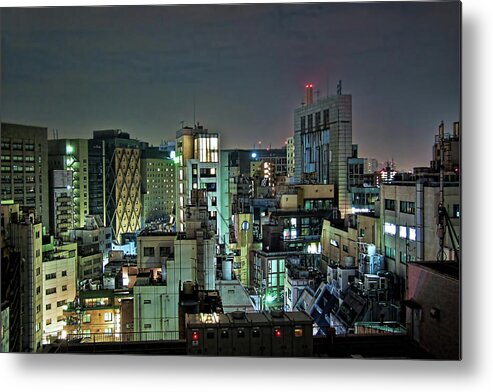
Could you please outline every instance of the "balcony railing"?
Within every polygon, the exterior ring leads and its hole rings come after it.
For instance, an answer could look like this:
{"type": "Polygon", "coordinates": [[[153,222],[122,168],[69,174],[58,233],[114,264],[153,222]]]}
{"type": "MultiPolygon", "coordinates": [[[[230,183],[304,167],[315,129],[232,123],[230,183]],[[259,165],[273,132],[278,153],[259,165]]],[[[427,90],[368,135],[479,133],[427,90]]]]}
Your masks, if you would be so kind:
{"type": "Polygon", "coordinates": [[[167,341],[175,341],[180,340],[180,335],[179,331],[144,331],[140,332],[124,332],[102,333],[83,333],[67,334],[67,341],[77,343],[109,343],[132,342],[167,341]]]}

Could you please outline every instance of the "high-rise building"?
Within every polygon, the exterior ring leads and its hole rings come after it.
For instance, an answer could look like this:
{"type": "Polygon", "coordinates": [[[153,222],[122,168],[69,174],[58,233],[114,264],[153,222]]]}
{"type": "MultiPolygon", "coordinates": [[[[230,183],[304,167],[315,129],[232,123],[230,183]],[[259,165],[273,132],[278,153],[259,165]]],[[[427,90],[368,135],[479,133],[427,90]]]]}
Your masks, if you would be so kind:
{"type": "Polygon", "coordinates": [[[25,208],[34,208],[44,227],[49,228],[48,164],[47,127],[40,127],[6,123],[1,123],[1,199],[12,199],[19,204],[21,211],[25,208]]]}
{"type": "Polygon", "coordinates": [[[88,177],[89,189],[91,196],[89,200],[89,214],[99,217],[102,220],[104,227],[110,223],[106,221],[106,166],[105,143],[104,139],[90,139],[88,142],[88,156],[89,160],[88,169],[88,177]]]}
{"type": "Polygon", "coordinates": [[[156,222],[169,221],[169,217],[173,212],[175,200],[175,175],[176,165],[169,152],[164,150],[159,147],[150,147],[146,146],[142,151],[141,163],[142,175],[142,193],[143,215],[143,226],[147,223],[156,222]]]}
{"type": "Polygon", "coordinates": [[[186,127],[177,132],[176,154],[176,158],[178,162],[177,174],[176,207],[176,217],[177,231],[185,231],[186,213],[186,207],[190,204],[193,190],[205,189],[207,192],[207,203],[209,219],[215,223],[215,230],[218,235],[221,242],[223,242],[222,237],[228,233],[221,233],[218,223],[218,219],[226,219],[218,214],[219,206],[221,206],[219,145],[220,142],[219,133],[211,133],[200,125],[194,128],[186,127]]]}
{"type": "Polygon", "coordinates": [[[352,96],[341,92],[341,86],[339,82],[338,94],[314,101],[312,91],[313,86],[310,84],[305,86],[307,98],[305,103],[294,111],[295,178],[295,183],[308,183],[331,184],[335,185],[336,197],[336,204],[343,216],[351,211],[348,183],[348,158],[352,157],[352,96]]]}
{"type": "Polygon", "coordinates": [[[1,315],[0,352],[22,352],[21,327],[21,261],[19,252],[15,252],[9,244],[10,228],[12,222],[17,222],[19,217],[19,205],[9,201],[2,201],[0,208],[1,214],[1,260],[0,265],[1,269],[0,274],[0,306],[1,315]]]}
{"type": "Polygon", "coordinates": [[[43,295],[42,254],[42,224],[35,217],[33,213],[24,215],[21,221],[10,224],[10,244],[15,252],[20,253],[21,269],[21,321],[22,351],[34,352],[40,351],[42,347],[43,325],[43,295]]]}
{"type": "Polygon", "coordinates": [[[71,207],[72,213],[73,227],[83,227],[85,216],[89,214],[89,163],[88,140],[84,139],[55,139],[48,141],[48,161],[50,173],[55,170],[63,170],[72,172],[72,183],[66,185],[71,187],[72,206],[71,207]]]}
{"type": "MultiPolygon", "coordinates": [[[[113,240],[120,244],[124,233],[133,233],[141,228],[142,205],[141,200],[141,148],[139,140],[131,139],[129,134],[120,130],[94,131],[94,142],[90,142],[91,148],[96,145],[100,146],[97,157],[98,162],[104,161],[104,189],[101,195],[106,199],[104,206],[98,206],[93,210],[95,214],[99,214],[96,210],[100,211],[105,209],[105,225],[111,225],[113,240]]],[[[97,176],[100,167],[96,166],[90,169],[90,176],[97,176]]],[[[101,177],[90,179],[90,190],[92,194],[91,184],[102,181],[101,177]]],[[[99,185],[96,192],[101,192],[99,185]]],[[[101,196],[96,200],[101,203],[101,196]]]]}
{"type": "Polygon", "coordinates": [[[49,175],[50,177],[50,192],[49,196],[50,200],[50,232],[59,237],[67,237],[68,230],[74,228],[74,206],[73,183],[73,172],[69,170],[52,170],[49,175]]]}

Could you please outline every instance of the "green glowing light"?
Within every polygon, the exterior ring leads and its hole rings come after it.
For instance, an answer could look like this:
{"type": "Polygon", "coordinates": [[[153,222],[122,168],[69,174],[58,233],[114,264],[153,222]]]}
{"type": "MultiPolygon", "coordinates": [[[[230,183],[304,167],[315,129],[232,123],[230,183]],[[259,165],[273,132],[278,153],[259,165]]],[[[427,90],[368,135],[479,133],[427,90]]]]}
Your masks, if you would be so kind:
{"type": "Polygon", "coordinates": [[[266,296],[266,303],[269,303],[270,304],[274,302],[276,298],[276,297],[277,296],[273,295],[270,294],[266,296]]]}

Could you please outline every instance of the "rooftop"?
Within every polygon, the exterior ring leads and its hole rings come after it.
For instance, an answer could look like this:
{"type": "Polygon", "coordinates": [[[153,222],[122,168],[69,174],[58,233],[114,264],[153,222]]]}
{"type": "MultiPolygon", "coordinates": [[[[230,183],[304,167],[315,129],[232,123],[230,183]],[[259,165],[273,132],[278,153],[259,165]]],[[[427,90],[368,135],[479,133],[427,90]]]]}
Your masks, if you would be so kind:
{"type": "Polygon", "coordinates": [[[458,262],[449,262],[425,261],[423,262],[414,262],[408,263],[414,265],[418,265],[425,268],[430,269],[441,274],[446,275],[453,278],[458,280],[460,276],[460,266],[458,262]]]}

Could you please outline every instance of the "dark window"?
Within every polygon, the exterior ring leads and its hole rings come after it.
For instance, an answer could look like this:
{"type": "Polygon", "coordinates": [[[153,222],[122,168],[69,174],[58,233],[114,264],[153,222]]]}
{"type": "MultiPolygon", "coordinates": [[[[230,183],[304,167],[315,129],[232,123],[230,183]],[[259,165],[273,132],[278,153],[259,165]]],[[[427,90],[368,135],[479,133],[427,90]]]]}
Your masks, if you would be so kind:
{"type": "Polygon", "coordinates": [[[389,199],[385,199],[385,208],[386,210],[390,210],[395,211],[395,200],[389,199]]]}
{"type": "Polygon", "coordinates": [[[216,190],[216,183],[206,183],[206,187],[207,191],[211,192],[215,192],[216,190]]]}
{"type": "Polygon", "coordinates": [[[323,112],[323,121],[324,127],[327,127],[329,123],[329,109],[325,109],[323,112]]]}
{"type": "Polygon", "coordinates": [[[56,288],[49,288],[51,289],[46,289],[46,295],[48,295],[56,293],[56,288]]]}
{"type": "Polygon", "coordinates": [[[170,256],[171,252],[171,247],[160,247],[160,257],[163,257],[170,256]]]}
{"type": "Polygon", "coordinates": [[[152,247],[144,247],[144,256],[147,257],[153,257],[154,255],[154,248],[152,247]]]}
{"type": "Polygon", "coordinates": [[[395,249],[387,246],[385,246],[385,256],[392,259],[395,259],[396,252],[395,249]]]}
{"type": "Polygon", "coordinates": [[[315,115],[315,127],[318,128],[320,127],[321,123],[321,112],[316,112],[315,115]]]}
{"type": "Polygon", "coordinates": [[[401,213],[414,214],[415,212],[415,204],[414,202],[402,201],[400,203],[400,211],[401,213]]]}
{"type": "Polygon", "coordinates": [[[308,129],[309,131],[312,130],[313,126],[313,114],[309,114],[311,115],[308,115],[308,129]]]}

